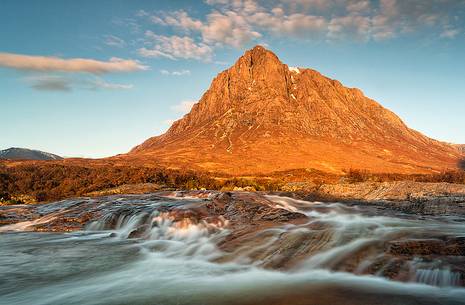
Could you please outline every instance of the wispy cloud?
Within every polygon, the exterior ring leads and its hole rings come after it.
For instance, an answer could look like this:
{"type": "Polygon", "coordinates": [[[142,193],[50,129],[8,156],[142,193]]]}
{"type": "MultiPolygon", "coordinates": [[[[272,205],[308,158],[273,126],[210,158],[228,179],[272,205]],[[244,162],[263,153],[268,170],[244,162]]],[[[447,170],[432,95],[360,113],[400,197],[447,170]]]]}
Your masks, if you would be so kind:
{"type": "Polygon", "coordinates": [[[191,75],[191,71],[190,70],[186,70],[170,71],[162,69],[161,71],[160,69],[160,73],[164,75],[179,76],[191,75]]]}
{"type": "Polygon", "coordinates": [[[460,30],[453,28],[447,28],[443,30],[443,31],[440,35],[441,38],[447,38],[451,39],[455,38],[459,33],[460,35],[460,30]]]}
{"type": "Polygon", "coordinates": [[[267,1],[263,0],[206,0],[205,2],[212,9],[205,14],[193,16],[184,10],[139,13],[138,17],[158,25],[168,27],[176,35],[162,36],[146,31],[146,44],[153,45],[153,48],[143,48],[138,51],[142,56],[159,57],[174,59],[186,59],[211,60],[216,49],[227,47],[241,48],[250,43],[266,43],[267,39],[280,38],[290,38],[299,40],[328,42],[335,41],[375,42],[392,39],[421,31],[430,36],[454,39],[459,32],[457,22],[463,22],[453,17],[459,9],[465,9],[465,2],[454,0],[374,0],[281,0],[267,1]]]}
{"type": "Polygon", "coordinates": [[[69,92],[77,89],[86,90],[125,90],[132,89],[134,85],[126,84],[109,83],[98,77],[72,77],[68,75],[37,75],[24,78],[24,81],[33,89],[41,91],[46,91],[69,92]]]}
{"type": "Polygon", "coordinates": [[[126,46],[128,44],[123,39],[113,35],[107,35],[105,38],[105,44],[109,46],[120,48],[122,48],[126,46]]]}
{"type": "Polygon", "coordinates": [[[95,79],[95,80],[88,82],[88,89],[91,90],[101,90],[99,89],[108,90],[127,90],[131,89],[135,86],[131,84],[125,84],[111,83],[104,80],[100,78],[95,79]]]}
{"type": "Polygon", "coordinates": [[[167,119],[163,121],[164,124],[171,125],[178,120],[176,119],[167,119]]]}
{"type": "Polygon", "coordinates": [[[186,113],[190,112],[190,111],[192,108],[198,101],[188,100],[184,100],[177,104],[172,106],[171,109],[176,112],[185,114],[186,113]]]}
{"type": "Polygon", "coordinates": [[[108,61],[101,61],[93,59],[74,58],[70,59],[64,59],[57,57],[35,56],[7,53],[0,53],[0,67],[22,70],[36,71],[83,72],[95,74],[100,74],[118,72],[130,72],[134,71],[147,70],[149,67],[142,65],[138,60],[128,60],[117,58],[112,58],[108,61]]]}
{"type": "Polygon", "coordinates": [[[41,91],[56,91],[67,92],[72,90],[72,82],[70,79],[60,76],[41,75],[41,76],[30,77],[25,80],[30,84],[33,89],[41,91]]]}
{"type": "Polygon", "coordinates": [[[213,49],[204,43],[196,43],[191,37],[185,36],[170,36],[158,35],[150,31],[146,31],[145,36],[153,46],[150,48],[139,48],[139,55],[146,57],[162,57],[174,60],[177,59],[193,59],[209,61],[212,58],[213,49]]]}
{"type": "MultiPolygon", "coordinates": [[[[192,108],[198,101],[190,100],[184,100],[170,107],[172,111],[176,112],[179,115],[184,115],[190,112],[192,108]]],[[[171,125],[179,119],[168,119],[164,121],[165,124],[170,125],[171,125]]]]}

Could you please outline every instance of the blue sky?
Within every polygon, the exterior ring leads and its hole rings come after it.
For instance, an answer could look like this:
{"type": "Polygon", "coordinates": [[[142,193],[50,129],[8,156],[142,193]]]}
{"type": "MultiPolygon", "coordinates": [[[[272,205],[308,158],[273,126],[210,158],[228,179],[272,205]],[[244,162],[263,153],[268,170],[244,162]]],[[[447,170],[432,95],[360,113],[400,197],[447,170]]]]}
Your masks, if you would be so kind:
{"type": "Polygon", "coordinates": [[[149,137],[164,132],[173,120],[181,117],[208,87],[214,76],[231,65],[248,48],[260,43],[274,51],[287,65],[314,68],[347,86],[360,88],[367,95],[398,114],[407,124],[431,137],[450,142],[465,143],[465,23],[465,0],[382,0],[378,1],[358,0],[208,0],[204,1],[80,0],[44,0],[40,1],[2,0],[0,6],[0,110],[2,121],[0,132],[0,149],[16,146],[38,149],[67,156],[103,157],[126,152],[149,137]]]}

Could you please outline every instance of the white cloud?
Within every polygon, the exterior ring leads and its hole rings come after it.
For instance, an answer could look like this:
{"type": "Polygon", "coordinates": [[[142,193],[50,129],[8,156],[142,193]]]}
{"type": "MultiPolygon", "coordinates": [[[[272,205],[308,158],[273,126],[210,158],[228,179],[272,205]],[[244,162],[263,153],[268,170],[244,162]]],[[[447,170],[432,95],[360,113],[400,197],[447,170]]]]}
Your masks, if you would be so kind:
{"type": "Polygon", "coordinates": [[[184,70],[186,69],[174,71],[170,71],[162,69],[161,71],[160,69],[160,73],[164,75],[179,76],[190,75],[191,73],[191,71],[189,70],[184,70]]]}
{"type": "Polygon", "coordinates": [[[327,28],[327,22],[325,18],[320,16],[306,15],[298,13],[289,15],[283,15],[283,12],[278,9],[274,9],[272,13],[264,12],[259,12],[249,17],[252,23],[270,32],[275,35],[280,36],[306,37],[311,38],[324,34],[327,28]]]}
{"type": "Polygon", "coordinates": [[[370,23],[370,18],[362,16],[354,15],[348,15],[350,16],[339,17],[333,18],[330,22],[328,28],[328,38],[338,40],[350,37],[354,38],[358,40],[366,40],[369,38],[371,22],[370,23]]]}
{"type": "Polygon", "coordinates": [[[127,45],[125,41],[122,39],[116,36],[112,35],[107,35],[105,38],[105,44],[109,46],[121,48],[125,47],[127,45]]]}
{"type": "MultiPolygon", "coordinates": [[[[192,17],[186,11],[158,12],[152,16],[144,11],[144,17],[159,25],[170,27],[175,33],[180,32],[179,36],[165,36],[152,34],[153,48],[143,48],[138,51],[144,56],[161,57],[176,59],[181,58],[206,60],[211,60],[215,49],[225,47],[241,48],[255,42],[265,44],[270,37],[290,37],[301,40],[331,41],[338,40],[363,42],[386,40],[416,32],[423,31],[427,35],[437,34],[444,38],[454,38],[458,33],[457,21],[453,17],[460,8],[465,8],[465,2],[454,0],[381,0],[375,1],[363,0],[204,0],[211,10],[202,16],[192,17]]],[[[145,39],[151,39],[148,34],[145,39]]]]}
{"type": "Polygon", "coordinates": [[[181,29],[188,30],[200,30],[203,25],[201,21],[191,18],[185,11],[179,10],[181,11],[176,11],[172,13],[166,14],[162,14],[165,16],[152,16],[151,19],[152,22],[157,24],[166,25],[177,27],[181,29]]]}
{"type": "Polygon", "coordinates": [[[98,90],[102,89],[107,90],[128,90],[133,88],[134,86],[131,84],[124,84],[110,83],[103,80],[103,79],[98,78],[96,79],[88,82],[88,86],[87,89],[94,90],[98,90]]]}
{"type": "Polygon", "coordinates": [[[207,23],[201,28],[201,32],[203,39],[206,43],[215,44],[217,43],[231,46],[238,48],[253,40],[261,37],[262,35],[258,32],[254,30],[247,20],[247,17],[241,15],[233,11],[228,11],[224,13],[214,12],[207,16],[207,23]]]}
{"type": "Polygon", "coordinates": [[[452,0],[432,0],[428,1],[418,0],[380,0],[379,9],[374,11],[372,17],[372,35],[375,40],[389,39],[394,37],[420,31],[426,32],[426,35],[431,35],[442,26],[450,27],[451,17],[457,10],[465,6],[465,2],[452,0]]]}
{"type": "Polygon", "coordinates": [[[146,31],[145,36],[153,45],[151,49],[143,48],[139,49],[139,55],[146,57],[165,57],[174,60],[179,58],[188,59],[194,59],[207,61],[211,60],[213,49],[204,43],[197,43],[190,37],[186,36],[182,37],[178,36],[171,36],[157,35],[150,31],[146,31]]]}
{"type": "Polygon", "coordinates": [[[190,112],[191,108],[199,101],[185,100],[183,101],[179,102],[181,103],[175,105],[171,107],[171,110],[184,114],[190,112]]]}
{"type": "Polygon", "coordinates": [[[311,11],[318,10],[326,10],[333,5],[336,1],[332,0],[280,0],[277,2],[280,2],[290,7],[291,11],[295,12],[301,10],[313,10],[311,11]]]}
{"type": "Polygon", "coordinates": [[[91,59],[76,58],[68,59],[64,59],[56,57],[34,56],[6,53],[0,53],[0,67],[10,68],[22,70],[43,71],[77,72],[84,72],[98,74],[117,72],[127,72],[145,70],[149,69],[136,60],[126,60],[118,58],[112,58],[108,61],[102,61],[91,59]]]}
{"type": "Polygon", "coordinates": [[[206,16],[207,21],[203,22],[192,18],[183,10],[170,13],[161,13],[160,16],[154,15],[149,19],[154,23],[166,26],[171,26],[186,32],[194,31],[201,35],[203,43],[211,45],[220,44],[230,45],[237,48],[257,38],[261,37],[261,34],[253,30],[251,26],[246,19],[246,17],[234,11],[230,10],[224,12],[214,11],[206,16]]]}
{"type": "Polygon", "coordinates": [[[215,5],[220,4],[225,5],[229,3],[231,1],[229,0],[205,0],[205,4],[206,3],[209,5],[215,5]]]}
{"type": "Polygon", "coordinates": [[[136,16],[139,17],[145,17],[150,15],[148,12],[142,9],[138,11],[137,10],[136,16]]]}
{"type": "Polygon", "coordinates": [[[358,14],[365,13],[369,12],[369,11],[371,7],[370,1],[366,0],[359,0],[357,1],[353,1],[348,3],[347,6],[347,10],[348,12],[358,14]]]}
{"type": "Polygon", "coordinates": [[[444,29],[442,33],[440,35],[441,38],[447,38],[452,39],[456,37],[460,32],[460,30],[452,28],[447,28],[449,29],[444,29]]]}
{"type": "Polygon", "coordinates": [[[167,119],[163,121],[164,124],[171,125],[179,119],[167,119]]]}

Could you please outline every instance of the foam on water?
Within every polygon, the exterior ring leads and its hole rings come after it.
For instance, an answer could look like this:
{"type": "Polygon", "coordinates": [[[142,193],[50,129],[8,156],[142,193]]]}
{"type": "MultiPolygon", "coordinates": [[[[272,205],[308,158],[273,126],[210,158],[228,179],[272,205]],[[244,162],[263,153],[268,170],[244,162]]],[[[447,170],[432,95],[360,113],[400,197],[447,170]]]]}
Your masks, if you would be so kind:
{"type": "Polygon", "coordinates": [[[226,228],[229,222],[220,216],[215,222],[209,222],[205,221],[195,222],[188,218],[177,219],[169,213],[155,211],[150,214],[142,213],[127,215],[121,214],[117,219],[116,224],[112,227],[108,225],[115,216],[112,214],[107,215],[98,221],[90,223],[87,227],[88,231],[109,230],[118,238],[124,239],[137,237],[141,239],[139,244],[146,250],[154,250],[162,252],[171,257],[180,256],[198,257],[203,259],[212,260],[220,256],[222,252],[217,249],[216,244],[219,240],[227,234],[226,228]]]}
{"type": "Polygon", "coordinates": [[[459,284],[460,280],[460,273],[452,272],[448,269],[442,269],[444,270],[439,269],[427,270],[417,269],[415,276],[415,282],[429,284],[427,285],[441,286],[439,287],[450,286],[455,286],[459,284]]]}
{"type": "MultiPolygon", "coordinates": [[[[410,278],[403,282],[383,278],[383,268],[394,262],[388,259],[376,275],[363,275],[364,270],[384,256],[383,244],[393,239],[416,233],[427,236],[440,230],[454,236],[461,236],[465,226],[461,224],[402,218],[391,216],[371,216],[358,209],[336,203],[326,204],[275,196],[266,196],[272,206],[305,214],[309,219],[303,223],[278,225],[259,230],[237,246],[233,256],[221,250],[221,244],[230,232],[230,223],[223,217],[198,219],[158,210],[155,203],[151,209],[125,207],[124,202],[133,199],[125,198],[120,206],[113,207],[97,221],[87,224],[86,231],[67,234],[13,233],[0,235],[0,269],[5,281],[0,281],[0,305],[27,305],[32,299],[36,305],[91,304],[165,304],[255,304],[319,304],[324,305],[465,304],[465,289],[454,286],[462,285],[460,275],[444,262],[433,262],[414,258],[409,265],[410,278]],[[276,245],[283,241],[299,241],[301,236],[315,237],[308,255],[287,271],[263,269],[263,264],[268,258],[280,257],[287,246],[275,249],[276,245]],[[367,255],[355,265],[352,273],[339,270],[338,265],[360,254],[367,255]]],[[[21,230],[48,221],[60,215],[52,213],[33,222],[1,227],[2,231],[21,230]]]]}
{"type": "Polygon", "coordinates": [[[399,283],[371,276],[356,276],[351,274],[318,269],[289,273],[273,271],[233,264],[219,264],[197,259],[189,260],[177,258],[168,258],[158,253],[151,252],[143,255],[139,260],[125,265],[113,271],[86,278],[79,278],[32,289],[21,293],[13,291],[3,297],[4,304],[17,305],[28,304],[28,300],[34,300],[34,305],[91,304],[254,304],[290,304],[292,300],[302,302],[299,304],[345,304],[418,304],[465,304],[465,293],[463,289],[442,289],[420,284],[399,283]]]}

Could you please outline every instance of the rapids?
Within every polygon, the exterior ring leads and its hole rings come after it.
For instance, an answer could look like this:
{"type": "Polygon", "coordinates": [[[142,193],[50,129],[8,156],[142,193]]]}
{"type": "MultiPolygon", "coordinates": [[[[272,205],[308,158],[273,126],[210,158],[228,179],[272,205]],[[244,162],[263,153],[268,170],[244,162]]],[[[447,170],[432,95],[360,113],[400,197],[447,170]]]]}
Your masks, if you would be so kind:
{"type": "MultiPolygon", "coordinates": [[[[214,193],[180,197],[180,193],[72,199],[31,208],[31,216],[0,227],[0,304],[10,305],[114,304],[251,304],[366,305],[383,304],[465,304],[464,271],[465,218],[411,215],[367,205],[310,202],[277,196],[241,193],[224,196],[214,193]]],[[[23,207],[16,206],[7,211],[11,216],[23,207]]]]}

